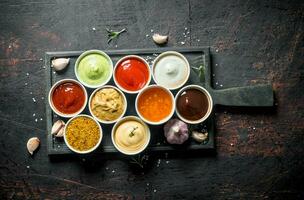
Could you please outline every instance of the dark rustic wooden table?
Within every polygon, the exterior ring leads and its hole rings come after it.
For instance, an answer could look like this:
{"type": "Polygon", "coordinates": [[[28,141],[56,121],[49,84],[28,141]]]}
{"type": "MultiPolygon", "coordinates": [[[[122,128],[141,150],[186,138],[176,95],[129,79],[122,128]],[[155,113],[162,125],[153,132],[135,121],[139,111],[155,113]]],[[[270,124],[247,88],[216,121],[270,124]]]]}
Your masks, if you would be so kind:
{"type": "Polygon", "coordinates": [[[122,198],[201,199],[304,199],[303,176],[304,131],[303,120],[304,98],[303,93],[304,53],[304,10],[303,1],[236,1],[232,2],[222,1],[183,0],[127,1],[93,1],[69,0],[47,1],[25,0],[18,1],[0,0],[0,7],[0,157],[0,199],[75,199],[122,198]],[[180,157],[161,156],[150,159],[148,168],[139,170],[124,159],[103,160],[98,158],[63,158],[50,160],[46,153],[45,78],[43,64],[44,51],[99,49],[113,49],[148,48],[156,47],[151,38],[152,32],[164,33],[169,35],[168,47],[210,46],[214,71],[213,84],[215,88],[224,88],[272,82],[277,102],[275,109],[246,109],[220,107],[216,109],[217,143],[217,153],[197,156],[188,155],[180,157]],[[38,136],[41,140],[41,147],[32,158],[26,151],[26,141],[33,136],[38,136]],[[117,30],[124,28],[129,30],[108,46],[105,27],[117,30]]]}

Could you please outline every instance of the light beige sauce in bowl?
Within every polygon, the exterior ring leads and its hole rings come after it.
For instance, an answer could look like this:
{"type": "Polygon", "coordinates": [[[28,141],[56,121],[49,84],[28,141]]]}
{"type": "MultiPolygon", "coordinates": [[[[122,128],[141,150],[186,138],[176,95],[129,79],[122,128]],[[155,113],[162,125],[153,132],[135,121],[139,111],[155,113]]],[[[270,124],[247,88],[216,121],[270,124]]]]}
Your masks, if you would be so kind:
{"type": "Polygon", "coordinates": [[[130,120],[124,120],[119,123],[118,123],[113,132],[112,138],[113,142],[117,149],[123,153],[128,154],[136,154],[144,150],[148,143],[150,139],[150,133],[146,125],[142,123],[139,121],[132,119],[128,119],[130,120]]]}

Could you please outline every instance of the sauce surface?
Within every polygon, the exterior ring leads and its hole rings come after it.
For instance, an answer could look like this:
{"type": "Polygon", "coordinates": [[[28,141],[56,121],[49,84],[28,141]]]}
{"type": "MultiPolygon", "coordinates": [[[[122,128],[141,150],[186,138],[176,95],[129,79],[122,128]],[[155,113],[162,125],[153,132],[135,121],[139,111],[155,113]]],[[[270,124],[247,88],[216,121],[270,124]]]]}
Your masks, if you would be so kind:
{"type": "Polygon", "coordinates": [[[140,123],[136,121],[132,120],[128,121],[126,121],[121,123],[117,128],[114,134],[114,140],[117,146],[121,149],[128,152],[133,153],[131,152],[136,152],[142,149],[147,142],[148,138],[147,132],[145,127],[140,123]]]}
{"type": "Polygon", "coordinates": [[[166,118],[171,113],[173,106],[173,104],[172,99],[170,95],[166,90],[159,88],[150,88],[148,89],[142,93],[138,100],[138,110],[143,117],[148,120],[154,122],[158,122],[166,118]]]}
{"type": "Polygon", "coordinates": [[[81,116],[72,120],[68,125],[66,131],[66,137],[67,141],[71,147],[72,146],[75,149],[80,151],[84,151],[89,150],[96,146],[101,136],[100,135],[100,130],[98,126],[95,121],[88,117],[81,116]]]}
{"type": "Polygon", "coordinates": [[[136,58],[127,58],[123,60],[117,65],[115,72],[115,76],[116,80],[120,86],[127,90],[132,91],[137,91],[143,88],[147,83],[149,79],[150,74],[149,73],[148,67],[145,63],[140,60],[136,58]]]}
{"type": "Polygon", "coordinates": [[[188,89],[183,92],[180,95],[177,99],[177,109],[181,116],[188,120],[198,120],[204,117],[208,110],[209,104],[207,97],[204,93],[199,90],[195,89],[188,89]]]}
{"type": "Polygon", "coordinates": [[[105,121],[112,121],[117,119],[123,114],[126,104],[123,97],[116,89],[112,88],[102,88],[95,93],[91,100],[90,104],[92,112],[98,119],[105,121]]]}
{"type": "Polygon", "coordinates": [[[63,83],[56,87],[53,93],[52,97],[52,101],[55,108],[60,112],[66,114],[72,114],[80,110],[84,104],[85,100],[85,94],[83,90],[78,84],[71,82],[65,82],[67,83],[63,83]]]}
{"type": "Polygon", "coordinates": [[[77,71],[79,79],[80,79],[84,82],[90,85],[99,85],[105,82],[111,75],[111,65],[109,59],[104,56],[96,53],[92,53],[85,56],[81,59],[78,65],[77,71]]]}
{"type": "Polygon", "coordinates": [[[167,55],[159,59],[154,67],[153,73],[157,83],[167,88],[175,88],[182,85],[187,79],[188,77],[189,70],[187,66],[187,64],[184,59],[176,55],[167,55]]]}

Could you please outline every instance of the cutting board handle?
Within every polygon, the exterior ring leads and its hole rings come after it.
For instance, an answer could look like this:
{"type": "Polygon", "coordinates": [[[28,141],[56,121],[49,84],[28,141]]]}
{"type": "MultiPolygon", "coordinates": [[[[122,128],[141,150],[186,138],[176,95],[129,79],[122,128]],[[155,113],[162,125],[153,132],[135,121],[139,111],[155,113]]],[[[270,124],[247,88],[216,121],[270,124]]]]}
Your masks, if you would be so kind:
{"type": "Polygon", "coordinates": [[[211,90],[210,92],[212,96],[215,105],[233,106],[264,107],[268,107],[273,106],[274,102],[274,96],[272,86],[271,84],[265,84],[261,85],[250,86],[240,87],[236,87],[224,89],[216,90],[211,90]]]}

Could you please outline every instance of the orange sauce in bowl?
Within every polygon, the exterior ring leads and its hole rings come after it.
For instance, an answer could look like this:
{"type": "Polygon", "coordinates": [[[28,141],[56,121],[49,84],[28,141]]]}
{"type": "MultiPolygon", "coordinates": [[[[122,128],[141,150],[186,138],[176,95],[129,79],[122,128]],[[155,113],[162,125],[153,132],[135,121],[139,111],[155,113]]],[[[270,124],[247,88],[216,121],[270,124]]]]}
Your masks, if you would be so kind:
{"type": "Polygon", "coordinates": [[[139,96],[137,104],[139,113],[147,120],[153,122],[158,122],[166,118],[171,113],[173,106],[173,101],[171,95],[165,90],[161,88],[150,88],[146,90],[139,96]]]}

